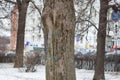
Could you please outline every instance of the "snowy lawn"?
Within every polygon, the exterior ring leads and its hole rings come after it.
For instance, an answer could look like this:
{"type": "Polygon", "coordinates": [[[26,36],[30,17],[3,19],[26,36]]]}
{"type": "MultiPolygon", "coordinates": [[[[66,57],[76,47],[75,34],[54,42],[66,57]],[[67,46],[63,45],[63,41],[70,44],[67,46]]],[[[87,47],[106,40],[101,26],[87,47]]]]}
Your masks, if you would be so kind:
{"type": "MultiPolygon", "coordinates": [[[[45,66],[41,65],[40,64],[37,68],[37,71],[35,72],[24,72],[16,68],[12,68],[13,66],[13,64],[11,63],[8,64],[4,63],[0,63],[0,80],[45,80],[45,66]]],[[[94,71],[92,70],[76,69],[76,79],[79,80],[92,80],[94,73],[94,71]]],[[[106,80],[120,80],[120,71],[119,73],[113,72],[115,73],[110,72],[106,72],[105,75],[106,80]]]]}

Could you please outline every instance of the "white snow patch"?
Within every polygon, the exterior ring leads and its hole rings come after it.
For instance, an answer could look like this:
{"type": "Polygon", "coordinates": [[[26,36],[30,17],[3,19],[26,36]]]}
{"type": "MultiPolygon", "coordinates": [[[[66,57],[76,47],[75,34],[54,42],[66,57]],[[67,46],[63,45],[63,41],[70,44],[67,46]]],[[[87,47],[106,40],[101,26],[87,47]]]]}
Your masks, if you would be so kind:
{"type": "MultiPolygon", "coordinates": [[[[0,63],[0,80],[46,80],[45,75],[46,75],[45,72],[45,66],[44,65],[40,65],[37,67],[37,71],[35,72],[22,72],[18,69],[17,68],[13,68],[13,64],[11,63],[0,63]]],[[[76,69],[76,80],[92,80],[94,73],[94,71],[92,70],[78,69],[76,69]]],[[[105,76],[106,80],[120,80],[120,75],[119,77],[120,73],[120,72],[112,72],[114,73],[110,72],[105,72],[105,76]]]]}

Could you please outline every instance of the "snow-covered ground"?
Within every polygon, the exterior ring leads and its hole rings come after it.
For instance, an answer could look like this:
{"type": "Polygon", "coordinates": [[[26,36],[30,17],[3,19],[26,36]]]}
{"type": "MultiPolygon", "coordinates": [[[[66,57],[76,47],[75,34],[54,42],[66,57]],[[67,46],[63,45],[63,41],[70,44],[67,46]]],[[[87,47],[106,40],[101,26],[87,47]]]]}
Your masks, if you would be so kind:
{"type": "MultiPolygon", "coordinates": [[[[12,63],[7,64],[3,63],[0,63],[0,80],[46,80],[45,77],[45,66],[41,65],[40,65],[37,67],[37,71],[35,72],[27,72],[27,73],[20,70],[24,70],[22,69],[13,68],[12,69],[13,65],[12,63]]],[[[94,73],[94,71],[92,70],[76,69],[76,79],[79,80],[92,80],[94,73]]],[[[119,77],[120,73],[119,71],[119,73],[113,72],[115,73],[109,72],[105,72],[105,76],[106,80],[120,80],[120,75],[119,77]]]]}

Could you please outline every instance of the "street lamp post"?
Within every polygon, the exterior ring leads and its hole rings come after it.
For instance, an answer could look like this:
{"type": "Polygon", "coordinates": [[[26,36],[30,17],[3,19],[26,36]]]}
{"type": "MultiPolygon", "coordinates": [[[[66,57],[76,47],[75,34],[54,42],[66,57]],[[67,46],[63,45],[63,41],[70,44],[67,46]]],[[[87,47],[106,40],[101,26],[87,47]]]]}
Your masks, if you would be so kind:
{"type": "Polygon", "coordinates": [[[117,27],[118,25],[116,23],[115,28],[115,35],[116,33],[115,38],[116,45],[115,50],[115,55],[117,55],[117,29],[118,31],[117,27]]]}
{"type": "Polygon", "coordinates": [[[115,27],[115,39],[116,43],[115,52],[115,58],[114,56],[115,60],[115,63],[114,70],[117,71],[117,63],[118,65],[117,56],[117,37],[118,33],[117,35],[118,29],[118,24],[116,24],[115,27]]]}

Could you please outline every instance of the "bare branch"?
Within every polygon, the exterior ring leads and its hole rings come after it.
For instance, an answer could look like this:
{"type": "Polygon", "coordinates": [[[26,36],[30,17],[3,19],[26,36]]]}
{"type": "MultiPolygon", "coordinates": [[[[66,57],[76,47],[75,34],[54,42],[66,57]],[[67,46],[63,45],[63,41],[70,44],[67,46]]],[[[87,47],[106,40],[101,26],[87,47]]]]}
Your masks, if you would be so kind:
{"type": "Polygon", "coordinates": [[[30,0],[30,1],[38,11],[41,17],[41,12],[38,6],[36,5],[35,5],[34,1],[30,0]]]}
{"type": "Polygon", "coordinates": [[[86,20],[81,19],[80,21],[76,21],[76,23],[80,23],[81,21],[85,21],[89,22],[92,26],[94,26],[96,30],[98,30],[97,26],[89,20],[86,19],[86,20]]]}
{"type": "Polygon", "coordinates": [[[9,17],[9,15],[7,15],[3,17],[0,17],[0,19],[5,19],[9,17]]]}
{"type": "Polygon", "coordinates": [[[5,0],[5,1],[13,4],[18,4],[16,2],[9,0],[5,0]]]}
{"type": "Polygon", "coordinates": [[[86,7],[82,10],[85,11],[89,6],[90,3],[91,5],[96,1],[94,0],[90,0],[88,1],[86,7]]]}

